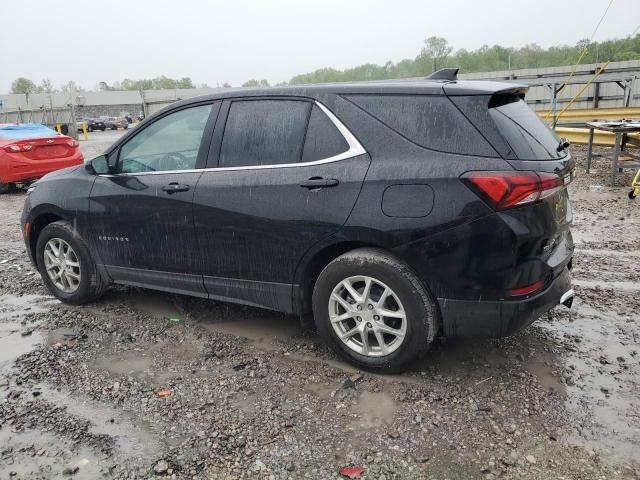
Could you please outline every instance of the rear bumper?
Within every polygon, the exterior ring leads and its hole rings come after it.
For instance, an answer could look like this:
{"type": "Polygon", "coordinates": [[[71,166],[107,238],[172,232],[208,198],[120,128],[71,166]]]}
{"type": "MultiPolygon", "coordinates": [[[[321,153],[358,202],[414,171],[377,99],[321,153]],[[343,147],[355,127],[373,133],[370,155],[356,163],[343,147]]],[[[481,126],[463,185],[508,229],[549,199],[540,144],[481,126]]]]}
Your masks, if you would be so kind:
{"type": "Polygon", "coordinates": [[[10,183],[23,182],[35,180],[40,178],[51,172],[65,168],[82,164],[84,160],[82,153],[78,150],[77,153],[70,157],[48,160],[33,160],[26,158],[13,159],[6,155],[0,159],[0,182],[5,183],[10,183]]]}
{"type": "Polygon", "coordinates": [[[507,301],[484,301],[452,300],[444,298],[438,298],[443,322],[444,335],[455,337],[487,337],[492,338],[505,336],[513,334],[532,323],[543,314],[559,304],[563,295],[571,290],[570,272],[565,268],[545,290],[534,296],[526,299],[507,301]]]}

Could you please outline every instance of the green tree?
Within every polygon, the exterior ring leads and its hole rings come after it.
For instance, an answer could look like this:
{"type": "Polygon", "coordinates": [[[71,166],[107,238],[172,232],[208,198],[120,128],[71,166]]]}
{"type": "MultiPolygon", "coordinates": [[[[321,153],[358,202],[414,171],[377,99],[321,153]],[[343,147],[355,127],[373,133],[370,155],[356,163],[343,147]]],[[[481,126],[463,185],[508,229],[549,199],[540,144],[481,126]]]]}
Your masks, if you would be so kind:
{"type": "Polygon", "coordinates": [[[37,88],[34,82],[24,77],[20,77],[13,81],[11,88],[11,92],[15,94],[23,94],[28,95],[37,92],[37,88]]]}
{"type": "Polygon", "coordinates": [[[563,45],[553,46],[545,49],[533,43],[519,48],[506,47],[499,45],[490,46],[484,45],[474,50],[461,49],[454,52],[446,39],[439,37],[431,37],[425,40],[424,46],[414,59],[404,59],[396,63],[388,62],[383,65],[366,64],[343,70],[325,67],[312,72],[296,75],[290,80],[289,84],[315,83],[419,77],[423,77],[440,68],[447,66],[457,66],[463,73],[501,70],[531,68],[570,65],[575,64],[586,46],[587,50],[581,61],[582,64],[603,62],[607,60],[616,61],[640,59],[640,33],[632,37],[591,43],[587,40],[580,40],[575,46],[563,45]]]}
{"type": "Polygon", "coordinates": [[[433,64],[433,72],[439,69],[443,64],[451,53],[453,49],[445,38],[433,36],[428,38],[424,42],[425,45],[422,50],[421,55],[432,60],[433,64]]]}

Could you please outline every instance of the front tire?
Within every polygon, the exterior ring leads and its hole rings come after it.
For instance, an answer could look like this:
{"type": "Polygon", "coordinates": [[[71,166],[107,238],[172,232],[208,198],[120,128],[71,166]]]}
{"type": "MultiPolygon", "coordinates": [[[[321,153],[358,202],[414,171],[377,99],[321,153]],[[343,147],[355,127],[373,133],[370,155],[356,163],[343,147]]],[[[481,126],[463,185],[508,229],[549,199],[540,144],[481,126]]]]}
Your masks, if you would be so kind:
{"type": "Polygon", "coordinates": [[[320,274],[315,285],[312,298],[314,317],[319,333],[332,348],[352,363],[366,370],[382,372],[393,372],[402,371],[426,353],[433,342],[437,329],[437,310],[434,300],[417,276],[406,264],[385,251],[371,248],[362,248],[347,253],[335,259],[320,274]]]}
{"type": "Polygon", "coordinates": [[[46,226],[41,232],[37,240],[36,251],[36,259],[38,269],[46,286],[53,295],[64,303],[79,305],[95,300],[101,296],[107,286],[97,270],[97,267],[84,240],[80,237],[68,221],[57,221],[46,226]]]}
{"type": "Polygon", "coordinates": [[[1,183],[0,181],[0,194],[4,194],[9,192],[11,189],[11,184],[9,183],[1,183]]]}

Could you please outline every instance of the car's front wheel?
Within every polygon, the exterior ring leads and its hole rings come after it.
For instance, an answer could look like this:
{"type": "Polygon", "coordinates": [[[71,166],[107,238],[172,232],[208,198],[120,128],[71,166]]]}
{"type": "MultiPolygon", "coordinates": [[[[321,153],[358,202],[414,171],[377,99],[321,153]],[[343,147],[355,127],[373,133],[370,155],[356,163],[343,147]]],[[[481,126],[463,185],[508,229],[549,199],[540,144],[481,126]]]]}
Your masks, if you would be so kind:
{"type": "Polygon", "coordinates": [[[364,248],[349,252],[332,261],[319,275],[313,293],[313,308],[315,321],[319,332],[331,347],[353,363],[367,370],[392,372],[403,370],[427,351],[432,343],[437,329],[437,314],[434,300],[412,270],[404,263],[383,250],[364,248]]]}
{"type": "Polygon", "coordinates": [[[82,304],[96,299],[101,296],[107,286],[97,270],[96,265],[85,242],[77,233],[69,222],[63,221],[57,221],[46,226],[41,232],[37,240],[36,251],[37,266],[45,284],[54,296],[65,303],[76,304],[82,304]]]}
{"type": "Polygon", "coordinates": [[[0,181],[0,194],[8,193],[9,192],[11,188],[11,184],[7,183],[1,183],[0,181]]]}

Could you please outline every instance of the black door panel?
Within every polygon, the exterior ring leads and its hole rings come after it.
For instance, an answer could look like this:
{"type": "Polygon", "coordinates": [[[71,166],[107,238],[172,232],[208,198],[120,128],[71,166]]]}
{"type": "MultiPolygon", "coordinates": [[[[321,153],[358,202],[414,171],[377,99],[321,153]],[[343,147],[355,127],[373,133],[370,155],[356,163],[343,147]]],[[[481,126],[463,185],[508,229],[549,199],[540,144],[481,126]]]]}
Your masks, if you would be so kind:
{"type": "MultiPolygon", "coordinates": [[[[100,257],[114,280],[131,280],[131,268],[171,273],[193,275],[193,279],[183,278],[173,288],[191,286],[189,290],[203,291],[192,219],[192,202],[195,186],[201,172],[184,173],[168,172],[163,174],[128,176],[97,177],[91,195],[90,206],[93,234],[100,257]],[[163,187],[173,183],[187,188],[182,191],[164,191],[163,187]]],[[[159,274],[157,280],[164,284],[171,275],[166,275],[164,281],[159,274]]],[[[151,281],[150,275],[141,273],[147,282],[151,281]]]]}
{"type": "Polygon", "coordinates": [[[270,296],[269,291],[282,292],[281,284],[292,284],[295,266],[306,250],[323,238],[334,233],[345,223],[357,198],[370,161],[367,154],[357,157],[324,164],[276,168],[260,168],[249,170],[217,170],[204,172],[198,184],[194,199],[194,215],[199,246],[202,253],[204,282],[207,289],[212,296],[230,295],[221,279],[242,279],[263,283],[260,295],[255,296],[249,289],[237,289],[235,294],[252,296],[251,302],[274,308],[283,308],[279,295],[270,296]],[[340,180],[338,184],[331,187],[307,189],[299,186],[312,177],[340,180]]]}

